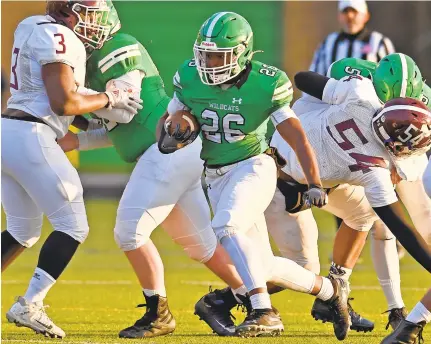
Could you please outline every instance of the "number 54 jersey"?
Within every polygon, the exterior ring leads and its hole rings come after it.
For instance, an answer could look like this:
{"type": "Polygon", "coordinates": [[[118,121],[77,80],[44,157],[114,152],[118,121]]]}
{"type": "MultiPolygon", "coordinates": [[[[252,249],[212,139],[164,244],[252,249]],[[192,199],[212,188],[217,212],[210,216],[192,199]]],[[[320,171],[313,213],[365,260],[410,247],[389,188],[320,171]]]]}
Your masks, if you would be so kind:
{"type": "MultiPolygon", "coordinates": [[[[368,200],[373,207],[378,207],[390,204],[397,200],[390,177],[390,158],[383,145],[378,142],[374,136],[372,125],[373,115],[383,107],[375,92],[371,80],[359,76],[349,76],[340,80],[330,79],[326,85],[323,94],[323,105],[308,111],[304,111],[305,107],[301,107],[299,118],[309,141],[314,149],[318,162],[322,182],[324,187],[329,187],[345,183],[363,186],[368,200]]],[[[283,171],[299,182],[306,183],[303,172],[294,152],[276,131],[270,145],[277,148],[281,154],[287,161],[287,165],[283,167],[283,171]]],[[[292,110],[296,111],[294,105],[292,110]]]]}
{"type": "Polygon", "coordinates": [[[286,74],[276,68],[257,61],[251,61],[243,75],[234,86],[225,89],[224,85],[209,86],[202,83],[193,60],[189,60],[182,65],[174,77],[175,96],[190,109],[201,125],[203,140],[203,148],[200,156],[209,165],[226,165],[243,160],[262,153],[268,148],[266,137],[269,117],[277,124],[278,118],[278,110],[283,111],[290,117],[295,116],[289,107],[293,93],[292,85],[286,74]]]}
{"type": "Polygon", "coordinates": [[[51,127],[59,137],[63,137],[67,132],[69,126],[75,116],[59,116],[52,111],[42,77],[42,66],[51,63],[63,63],[72,67],[76,84],[84,85],[85,75],[86,52],[83,44],[73,32],[68,28],[55,22],[50,16],[31,16],[19,23],[14,35],[14,46],[12,52],[10,83],[11,97],[8,102],[8,108],[19,109],[41,119],[51,127]]]}

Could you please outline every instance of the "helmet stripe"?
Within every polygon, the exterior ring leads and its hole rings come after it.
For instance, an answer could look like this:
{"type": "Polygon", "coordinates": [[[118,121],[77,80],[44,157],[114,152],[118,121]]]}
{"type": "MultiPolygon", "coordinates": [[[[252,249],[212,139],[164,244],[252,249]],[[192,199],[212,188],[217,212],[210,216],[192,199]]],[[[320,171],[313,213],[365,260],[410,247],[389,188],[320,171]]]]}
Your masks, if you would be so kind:
{"type": "Polygon", "coordinates": [[[226,14],[231,12],[221,12],[217,14],[210,24],[207,31],[206,36],[207,36],[206,41],[209,42],[211,41],[211,38],[213,30],[219,19],[226,14]]]}
{"type": "Polygon", "coordinates": [[[407,84],[408,78],[408,74],[407,63],[406,58],[404,54],[397,54],[400,56],[402,69],[402,79],[401,88],[400,97],[406,97],[407,84]]]}
{"type": "Polygon", "coordinates": [[[378,115],[378,117],[379,117],[385,113],[390,111],[397,110],[407,110],[412,111],[419,112],[423,114],[431,117],[431,112],[421,108],[415,106],[409,105],[394,105],[383,109],[378,115]]]}

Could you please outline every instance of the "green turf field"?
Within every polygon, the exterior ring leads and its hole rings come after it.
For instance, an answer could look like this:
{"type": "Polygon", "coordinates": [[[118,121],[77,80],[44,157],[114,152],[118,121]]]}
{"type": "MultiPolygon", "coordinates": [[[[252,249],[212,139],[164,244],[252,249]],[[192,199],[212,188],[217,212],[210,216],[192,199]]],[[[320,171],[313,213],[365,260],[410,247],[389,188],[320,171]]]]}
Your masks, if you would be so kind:
{"type": "MultiPolygon", "coordinates": [[[[87,207],[91,233],[66,271],[48,295],[45,303],[52,306],[47,311],[56,323],[65,330],[67,336],[61,343],[119,343],[138,342],[117,339],[117,335],[120,330],[132,324],[143,312],[134,306],[143,302],[141,291],[125,257],[117,248],[113,238],[113,229],[117,203],[113,201],[93,201],[87,201],[87,207]]],[[[157,230],[152,237],[160,251],[165,264],[167,289],[171,309],[177,321],[177,330],[173,335],[156,339],[138,340],[147,343],[237,343],[254,341],[258,343],[336,343],[331,325],[318,323],[309,314],[314,297],[288,291],[273,296],[273,303],[280,310],[286,331],[282,337],[263,339],[219,338],[211,333],[208,327],[193,314],[194,303],[208,290],[208,286],[221,287],[221,282],[201,265],[188,259],[181,249],[175,246],[162,230],[157,230]]],[[[379,343],[388,332],[384,328],[388,316],[380,314],[386,310],[386,303],[373,270],[368,245],[361,262],[352,275],[352,295],[354,308],[377,323],[373,333],[361,334],[352,331],[344,343],[379,343]]],[[[5,314],[16,296],[24,293],[35,266],[40,243],[23,254],[2,276],[2,343],[42,343],[51,340],[35,334],[30,330],[7,323],[5,314]]],[[[411,309],[431,284],[431,277],[408,256],[402,262],[402,289],[407,307],[411,309]]],[[[318,218],[321,228],[321,246],[322,273],[326,274],[334,227],[332,218],[319,211],[318,218]]],[[[424,332],[426,341],[431,341],[431,327],[424,332]]],[[[48,233],[50,226],[44,225],[44,239],[48,233]]],[[[236,311],[237,321],[241,321],[244,315],[236,311]]]]}

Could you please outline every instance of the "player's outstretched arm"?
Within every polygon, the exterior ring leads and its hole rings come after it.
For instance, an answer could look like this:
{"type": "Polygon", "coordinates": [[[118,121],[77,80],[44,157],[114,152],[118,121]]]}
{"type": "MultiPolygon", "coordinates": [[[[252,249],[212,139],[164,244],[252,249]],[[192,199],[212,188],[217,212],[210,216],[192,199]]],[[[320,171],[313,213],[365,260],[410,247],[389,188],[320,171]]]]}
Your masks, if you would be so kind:
{"type": "Polygon", "coordinates": [[[277,125],[276,129],[283,138],[292,148],[295,152],[303,170],[306,178],[309,185],[309,189],[307,193],[308,200],[310,204],[320,207],[327,204],[327,197],[326,193],[322,187],[317,161],[312,147],[309,142],[300,122],[297,118],[289,118],[277,125]]]}
{"type": "Polygon", "coordinates": [[[382,207],[372,207],[376,213],[405,248],[415,260],[423,266],[427,270],[431,273],[431,250],[425,241],[415,228],[408,223],[402,207],[399,201],[382,207]]]}
{"type": "Polygon", "coordinates": [[[326,85],[330,78],[315,72],[308,71],[306,72],[300,72],[295,75],[294,79],[296,87],[302,91],[312,96],[321,100],[323,99],[323,92],[326,85]]]}
{"type": "Polygon", "coordinates": [[[107,90],[105,93],[99,93],[86,89],[90,93],[97,93],[95,94],[82,94],[82,92],[78,92],[74,77],[72,68],[68,65],[56,62],[48,64],[42,66],[42,77],[47,93],[52,110],[58,115],[63,116],[73,116],[96,111],[103,108],[119,108],[126,109],[127,111],[136,113],[138,109],[143,108],[140,104],[141,100],[130,98],[128,93],[118,89],[107,90]]]}
{"type": "Polygon", "coordinates": [[[51,63],[42,66],[42,78],[45,85],[51,108],[57,115],[64,116],[68,116],[92,112],[108,105],[109,103],[109,99],[107,95],[103,93],[99,93],[94,95],[82,95],[76,92],[77,86],[76,88],[75,80],[72,68],[68,65],[61,63],[51,63]]]}

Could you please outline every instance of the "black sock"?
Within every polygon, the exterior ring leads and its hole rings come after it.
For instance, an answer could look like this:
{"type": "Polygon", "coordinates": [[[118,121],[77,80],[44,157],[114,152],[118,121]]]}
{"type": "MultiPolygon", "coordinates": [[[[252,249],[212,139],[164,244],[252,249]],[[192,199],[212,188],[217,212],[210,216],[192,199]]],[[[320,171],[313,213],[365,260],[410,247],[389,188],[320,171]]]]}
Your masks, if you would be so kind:
{"type": "Polygon", "coordinates": [[[43,270],[55,279],[57,280],[68,264],[76,251],[80,243],[65,233],[58,231],[54,231],[49,236],[42,247],[40,253],[37,267],[43,270]]]}
{"type": "Polygon", "coordinates": [[[9,259],[10,261],[10,257],[13,257],[17,251],[26,248],[22,245],[15,239],[14,240],[13,236],[6,230],[1,233],[1,261],[2,267],[9,259]]]}

